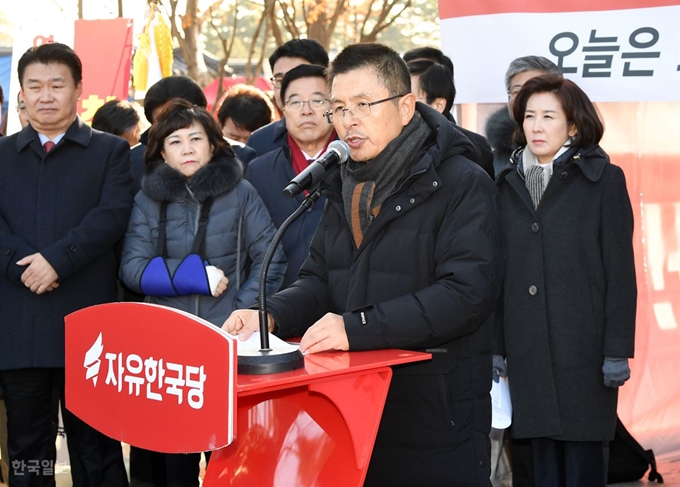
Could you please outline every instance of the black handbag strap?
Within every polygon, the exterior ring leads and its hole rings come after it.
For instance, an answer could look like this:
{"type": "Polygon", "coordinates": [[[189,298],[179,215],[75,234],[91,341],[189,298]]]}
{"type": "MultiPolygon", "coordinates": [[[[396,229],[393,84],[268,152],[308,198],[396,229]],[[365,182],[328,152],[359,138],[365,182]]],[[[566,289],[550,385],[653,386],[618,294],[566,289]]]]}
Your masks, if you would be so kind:
{"type": "Polygon", "coordinates": [[[205,239],[206,229],[208,218],[213,201],[213,197],[208,197],[204,202],[201,209],[199,224],[195,238],[192,246],[191,253],[204,256],[205,239]]]}
{"type": "MultiPolygon", "coordinates": [[[[204,243],[207,223],[211,207],[213,202],[213,198],[209,197],[204,202],[201,208],[199,224],[195,238],[192,246],[191,253],[203,256],[204,252],[204,243]]],[[[158,230],[158,239],[156,245],[156,255],[167,259],[167,244],[166,240],[167,216],[168,201],[163,201],[160,206],[158,230]]]]}
{"type": "Polygon", "coordinates": [[[158,233],[158,237],[156,245],[156,256],[162,256],[163,258],[167,258],[166,231],[167,223],[167,210],[168,202],[166,201],[161,202],[159,216],[158,233]]]}

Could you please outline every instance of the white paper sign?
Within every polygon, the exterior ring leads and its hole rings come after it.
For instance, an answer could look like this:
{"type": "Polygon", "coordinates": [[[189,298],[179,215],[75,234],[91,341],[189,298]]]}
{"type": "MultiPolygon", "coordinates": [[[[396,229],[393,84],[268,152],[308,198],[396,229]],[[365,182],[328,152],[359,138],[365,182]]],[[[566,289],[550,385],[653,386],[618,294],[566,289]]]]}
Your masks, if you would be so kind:
{"type": "Polygon", "coordinates": [[[512,418],[512,407],[508,379],[506,378],[500,378],[499,382],[492,381],[491,395],[492,409],[492,427],[496,429],[505,429],[510,426],[512,418]]]}

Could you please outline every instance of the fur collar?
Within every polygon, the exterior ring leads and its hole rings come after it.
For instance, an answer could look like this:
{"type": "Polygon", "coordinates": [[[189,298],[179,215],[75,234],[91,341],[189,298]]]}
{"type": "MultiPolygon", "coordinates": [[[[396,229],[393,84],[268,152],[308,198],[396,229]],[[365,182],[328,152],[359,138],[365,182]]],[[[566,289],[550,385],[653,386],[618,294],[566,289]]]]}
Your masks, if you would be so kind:
{"type": "Polygon", "coordinates": [[[157,201],[176,201],[187,197],[191,192],[198,201],[203,201],[209,197],[215,198],[229,192],[242,179],[243,173],[242,165],[236,158],[223,157],[212,161],[195,173],[191,178],[187,179],[178,171],[163,163],[159,164],[146,174],[142,184],[142,190],[151,198],[157,201]]]}

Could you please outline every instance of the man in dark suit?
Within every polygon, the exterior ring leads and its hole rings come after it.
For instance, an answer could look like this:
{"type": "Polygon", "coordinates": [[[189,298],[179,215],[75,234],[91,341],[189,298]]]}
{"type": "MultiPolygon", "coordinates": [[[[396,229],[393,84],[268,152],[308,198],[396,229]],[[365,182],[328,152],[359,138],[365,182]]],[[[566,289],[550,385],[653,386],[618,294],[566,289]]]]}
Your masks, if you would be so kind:
{"type": "MultiPolygon", "coordinates": [[[[9,481],[12,486],[54,486],[55,442],[57,427],[54,421],[59,399],[64,405],[64,316],[88,306],[116,301],[116,262],[114,247],[125,231],[133,199],[128,143],[117,137],[92,130],[77,115],[77,102],[82,90],[82,65],[76,53],[66,45],[55,43],[29,49],[18,62],[18,74],[30,122],[22,131],[0,140],[0,335],[0,385],[6,401],[8,420],[9,454],[12,461],[9,481]]],[[[97,432],[64,408],[62,412],[67,435],[74,486],[125,486],[127,482],[120,443],[97,432]]]]}
{"type": "MultiPolygon", "coordinates": [[[[294,177],[309,166],[309,161],[316,159],[327,150],[329,143],[337,138],[335,131],[324,118],[323,113],[330,107],[325,76],[325,68],[317,65],[302,64],[287,72],[282,82],[281,93],[284,100],[285,126],[285,137],[280,148],[269,152],[253,160],[246,170],[245,177],[257,190],[264,202],[277,229],[299,206],[307,195],[301,194],[289,199],[283,195],[283,190],[294,177]]],[[[289,263],[282,287],[285,288],[297,279],[300,267],[308,254],[310,242],[315,232],[322,214],[326,199],[322,196],[313,207],[305,212],[293,222],[284,235],[282,241],[283,248],[289,263]]]]}

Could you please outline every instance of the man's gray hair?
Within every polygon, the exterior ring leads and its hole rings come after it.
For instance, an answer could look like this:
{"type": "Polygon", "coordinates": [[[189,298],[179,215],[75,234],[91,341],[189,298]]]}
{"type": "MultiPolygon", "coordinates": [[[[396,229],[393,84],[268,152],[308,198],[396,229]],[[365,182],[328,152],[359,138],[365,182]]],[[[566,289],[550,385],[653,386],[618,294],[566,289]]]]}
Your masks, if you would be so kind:
{"type": "Polygon", "coordinates": [[[524,56],[526,57],[515,58],[510,64],[505,75],[505,81],[506,89],[509,93],[511,79],[518,74],[528,71],[535,70],[557,75],[562,76],[562,73],[559,67],[547,58],[540,56],[524,56]]]}

